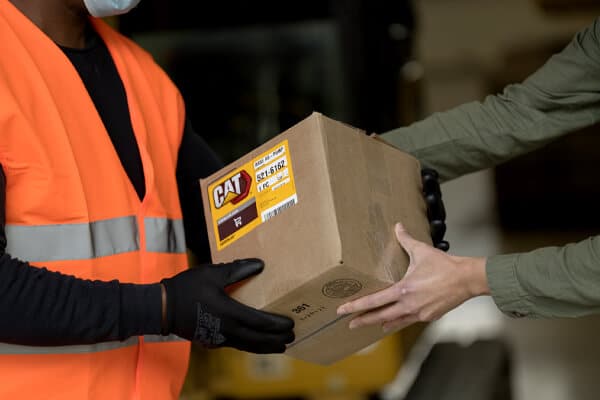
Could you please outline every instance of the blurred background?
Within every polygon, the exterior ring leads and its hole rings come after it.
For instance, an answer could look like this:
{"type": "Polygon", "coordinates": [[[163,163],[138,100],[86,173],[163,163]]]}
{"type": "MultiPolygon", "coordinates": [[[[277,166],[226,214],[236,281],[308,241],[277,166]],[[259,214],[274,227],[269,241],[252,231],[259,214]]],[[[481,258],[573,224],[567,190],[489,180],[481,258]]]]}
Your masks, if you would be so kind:
{"type": "MultiPolygon", "coordinates": [[[[227,162],[233,160],[316,111],[371,132],[381,132],[411,123],[432,113],[498,92],[508,83],[521,81],[567,44],[575,33],[593,21],[600,10],[595,0],[395,0],[245,1],[199,2],[144,0],[138,9],[117,21],[120,29],[151,51],[182,91],[194,127],[227,162]]],[[[600,357],[600,318],[569,320],[512,320],[503,316],[489,298],[477,298],[465,304],[421,332],[402,332],[343,362],[327,368],[306,365],[283,356],[253,356],[226,350],[207,353],[196,348],[183,397],[187,399],[245,399],[332,398],[435,399],[596,400],[600,391],[597,368],[600,357]]],[[[467,176],[442,185],[448,214],[448,236],[452,254],[478,256],[530,250],[541,246],[566,244],[598,233],[600,214],[591,204],[600,194],[593,170],[600,160],[600,138],[594,126],[563,139],[544,149],[491,170],[467,176]]]]}

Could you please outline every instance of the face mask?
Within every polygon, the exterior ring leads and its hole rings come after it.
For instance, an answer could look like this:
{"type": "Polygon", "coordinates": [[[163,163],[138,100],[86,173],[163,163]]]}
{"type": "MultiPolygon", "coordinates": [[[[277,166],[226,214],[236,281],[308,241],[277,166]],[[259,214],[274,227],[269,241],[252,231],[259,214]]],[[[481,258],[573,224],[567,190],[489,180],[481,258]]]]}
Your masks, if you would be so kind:
{"type": "Polygon", "coordinates": [[[132,9],[138,5],[141,0],[83,0],[89,12],[92,16],[101,18],[104,17],[114,16],[127,13],[132,9]]]}

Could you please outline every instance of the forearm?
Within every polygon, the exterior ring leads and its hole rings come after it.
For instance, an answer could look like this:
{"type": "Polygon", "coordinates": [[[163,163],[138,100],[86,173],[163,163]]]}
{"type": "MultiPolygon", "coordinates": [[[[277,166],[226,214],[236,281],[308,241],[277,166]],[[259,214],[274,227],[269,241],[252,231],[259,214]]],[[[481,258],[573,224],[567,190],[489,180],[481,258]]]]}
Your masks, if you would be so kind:
{"type": "Polygon", "coordinates": [[[562,135],[597,122],[600,114],[600,23],[598,22],[579,33],[563,52],[551,58],[546,65],[521,84],[509,85],[501,95],[487,97],[484,102],[473,102],[443,113],[438,113],[423,121],[382,135],[385,140],[413,154],[426,166],[436,169],[444,181],[467,173],[494,166],[509,159],[536,149],[562,135]]]}
{"type": "Polygon", "coordinates": [[[576,317],[600,313],[600,237],[597,236],[581,242],[561,247],[542,248],[528,253],[491,257],[487,264],[487,275],[492,296],[500,309],[511,316],[542,317],[576,317]]]}
{"type": "Polygon", "coordinates": [[[14,344],[39,346],[77,345],[119,340],[123,340],[136,335],[160,333],[161,304],[160,285],[141,285],[121,284],[117,281],[107,282],[83,280],[35,267],[4,254],[0,258],[0,318],[3,322],[0,328],[0,342],[14,344]]]}
{"type": "Polygon", "coordinates": [[[202,138],[193,129],[188,119],[186,124],[182,142],[179,151],[177,169],[177,179],[187,244],[197,258],[199,262],[207,262],[211,259],[207,233],[203,210],[199,180],[208,176],[222,168],[223,163],[202,138]]]}

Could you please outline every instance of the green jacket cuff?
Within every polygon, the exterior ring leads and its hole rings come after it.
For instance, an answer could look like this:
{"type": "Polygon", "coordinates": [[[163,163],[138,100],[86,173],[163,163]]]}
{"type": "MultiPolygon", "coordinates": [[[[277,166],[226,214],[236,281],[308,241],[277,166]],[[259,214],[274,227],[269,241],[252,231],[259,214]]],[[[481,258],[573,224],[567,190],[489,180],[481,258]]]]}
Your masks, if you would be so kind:
{"type": "Polygon", "coordinates": [[[498,308],[507,315],[513,318],[521,318],[533,315],[533,308],[526,293],[519,282],[516,271],[519,255],[515,254],[513,255],[501,255],[488,258],[486,266],[486,271],[488,282],[492,297],[498,308]]]}

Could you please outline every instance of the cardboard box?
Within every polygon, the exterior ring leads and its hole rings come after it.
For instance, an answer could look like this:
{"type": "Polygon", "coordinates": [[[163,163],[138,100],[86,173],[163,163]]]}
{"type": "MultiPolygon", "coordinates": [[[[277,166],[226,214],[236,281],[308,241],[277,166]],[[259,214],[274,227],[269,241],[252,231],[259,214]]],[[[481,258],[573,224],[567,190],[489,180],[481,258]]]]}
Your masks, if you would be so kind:
{"type": "Polygon", "coordinates": [[[212,255],[214,262],[225,262],[241,258],[255,257],[263,259],[266,265],[264,272],[236,289],[232,294],[237,300],[257,308],[291,317],[295,320],[296,341],[286,351],[290,356],[318,364],[330,364],[358,351],[384,337],[380,327],[370,327],[353,331],[348,330],[349,317],[340,318],[336,314],[337,307],[346,302],[389,286],[402,277],[408,264],[408,257],[397,243],[393,230],[395,222],[402,221],[410,233],[419,240],[430,242],[429,227],[421,191],[420,165],[416,159],[381,141],[358,130],[316,113],[210,177],[201,181],[201,185],[212,255]]]}

